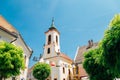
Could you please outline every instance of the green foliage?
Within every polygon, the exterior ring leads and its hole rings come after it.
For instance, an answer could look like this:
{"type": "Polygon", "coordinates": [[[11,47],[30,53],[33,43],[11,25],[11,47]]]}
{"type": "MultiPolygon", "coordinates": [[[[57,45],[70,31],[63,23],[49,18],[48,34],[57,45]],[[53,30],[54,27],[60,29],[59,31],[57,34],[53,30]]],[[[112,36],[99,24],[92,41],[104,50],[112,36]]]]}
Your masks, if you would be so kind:
{"type": "Polygon", "coordinates": [[[90,78],[90,80],[107,80],[105,79],[109,80],[113,80],[113,75],[110,73],[109,68],[107,68],[101,64],[100,57],[100,55],[99,51],[101,50],[97,49],[93,49],[95,50],[91,50],[85,53],[85,59],[83,65],[83,66],[88,74],[90,78]]]}
{"type": "Polygon", "coordinates": [[[24,69],[24,61],[23,52],[21,48],[14,45],[10,43],[2,41],[1,43],[0,41],[0,76],[6,78],[8,78],[12,76],[16,76],[20,74],[20,69],[24,69]]]}
{"type": "Polygon", "coordinates": [[[107,67],[111,68],[112,71],[116,73],[116,75],[119,75],[120,73],[120,15],[115,15],[115,16],[111,22],[109,27],[108,30],[107,29],[104,35],[104,37],[100,43],[100,46],[103,50],[102,56],[104,60],[104,62],[103,62],[105,66],[109,66],[107,67]]]}
{"type": "Polygon", "coordinates": [[[100,43],[99,44],[97,49],[91,50],[85,53],[85,59],[83,65],[83,66],[90,77],[90,80],[114,80],[117,76],[117,78],[120,77],[120,14],[116,15],[115,16],[109,25],[108,29],[105,31],[104,36],[100,43]]]}
{"type": "Polygon", "coordinates": [[[40,80],[44,80],[49,76],[51,71],[50,68],[49,64],[43,63],[39,63],[39,62],[35,64],[33,71],[33,75],[36,79],[40,80]]]}

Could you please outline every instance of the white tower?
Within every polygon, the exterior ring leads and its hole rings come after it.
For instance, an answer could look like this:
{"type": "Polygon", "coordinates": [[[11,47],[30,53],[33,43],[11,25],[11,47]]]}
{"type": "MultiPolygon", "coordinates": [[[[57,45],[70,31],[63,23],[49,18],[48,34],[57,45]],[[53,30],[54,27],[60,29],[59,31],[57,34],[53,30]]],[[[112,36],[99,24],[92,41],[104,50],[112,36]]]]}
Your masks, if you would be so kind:
{"type": "Polygon", "coordinates": [[[60,40],[59,42],[60,35],[59,31],[56,29],[54,23],[54,19],[52,19],[52,23],[48,31],[45,32],[46,36],[46,41],[44,46],[44,50],[43,59],[52,57],[57,56],[57,55],[60,51],[60,40]]]}

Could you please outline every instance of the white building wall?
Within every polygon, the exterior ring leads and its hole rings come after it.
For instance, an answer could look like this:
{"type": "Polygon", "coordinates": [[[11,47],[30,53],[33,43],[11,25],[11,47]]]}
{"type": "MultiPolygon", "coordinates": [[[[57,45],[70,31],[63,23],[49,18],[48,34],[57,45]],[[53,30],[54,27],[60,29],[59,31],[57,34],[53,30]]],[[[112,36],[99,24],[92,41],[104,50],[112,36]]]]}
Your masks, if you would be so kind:
{"type": "MultiPolygon", "coordinates": [[[[31,53],[26,47],[24,43],[20,37],[18,37],[16,41],[12,43],[15,44],[17,46],[21,47],[23,49],[24,55],[25,56],[26,56],[25,66],[25,70],[20,72],[23,74],[20,74],[20,78],[24,78],[26,80],[27,76],[28,66],[29,62],[29,58],[31,54],[31,53]]],[[[16,38],[11,35],[2,30],[0,30],[0,41],[3,41],[10,42],[12,41],[16,38]]]]}
{"type": "MultiPolygon", "coordinates": [[[[65,79],[66,80],[70,80],[68,79],[69,73],[68,69],[69,70],[70,69],[71,76],[73,74],[72,67],[68,67],[72,65],[71,64],[63,60],[62,59],[62,58],[57,57],[57,60],[56,58],[54,59],[49,59],[49,62],[53,62],[55,63],[55,66],[51,66],[51,79],[49,80],[54,80],[56,77],[57,80],[61,80],[65,79]],[[63,66],[65,70],[65,73],[63,73],[63,66]],[[55,61],[55,59],[56,59],[56,60],[55,61]]],[[[47,59],[47,61],[48,61],[48,60],[47,59]]],[[[49,64],[50,64],[51,63],[49,63],[49,64]]]]}
{"type": "Polygon", "coordinates": [[[44,48],[44,51],[43,58],[47,58],[55,56],[57,56],[57,53],[55,53],[60,51],[60,47],[59,43],[60,45],[59,38],[59,34],[55,31],[50,31],[46,33],[46,40],[44,48]],[[51,35],[51,44],[48,45],[48,36],[51,35]],[[58,45],[56,42],[56,36],[58,36],[58,45]],[[50,49],[50,54],[47,53],[48,49],[49,47],[50,49]]]}
{"type": "Polygon", "coordinates": [[[70,73],[73,74],[72,71],[71,62],[72,64],[72,62],[58,55],[57,53],[60,52],[60,36],[58,32],[53,29],[54,30],[48,30],[46,33],[46,40],[44,48],[44,52],[42,57],[44,60],[44,62],[46,62],[50,64],[51,65],[51,63],[55,63],[55,65],[53,66],[51,66],[51,72],[50,78],[52,78],[49,80],[55,80],[53,79],[61,80],[65,79],[66,80],[70,80],[68,78],[69,74],[69,70],[70,68],[70,73]],[[51,35],[51,44],[48,44],[48,36],[51,35]],[[48,55],[48,48],[50,48],[50,52],[48,55]],[[63,73],[63,66],[65,70],[65,73],[63,73]],[[58,38],[57,42],[56,40],[56,35],[58,38]]]}
{"type": "Polygon", "coordinates": [[[20,72],[22,73],[20,76],[21,79],[25,79],[26,80],[27,76],[28,68],[29,62],[29,58],[31,53],[27,48],[21,38],[18,38],[17,41],[16,41],[13,43],[19,46],[23,49],[24,55],[24,59],[26,55],[25,64],[25,70],[20,72]]]}
{"type": "Polygon", "coordinates": [[[55,48],[57,49],[55,49],[57,53],[59,48],[60,50],[60,43],[59,38],[60,38],[58,33],[55,31],[48,31],[50,32],[46,33],[46,41],[45,45],[48,45],[48,36],[51,35],[51,43],[55,43],[56,45],[56,36],[58,36],[58,46],[57,44],[55,48]]]}
{"type": "Polygon", "coordinates": [[[2,30],[0,30],[0,41],[2,41],[11,42],[14,38],[14,37],[8,34],[2,30]]]}

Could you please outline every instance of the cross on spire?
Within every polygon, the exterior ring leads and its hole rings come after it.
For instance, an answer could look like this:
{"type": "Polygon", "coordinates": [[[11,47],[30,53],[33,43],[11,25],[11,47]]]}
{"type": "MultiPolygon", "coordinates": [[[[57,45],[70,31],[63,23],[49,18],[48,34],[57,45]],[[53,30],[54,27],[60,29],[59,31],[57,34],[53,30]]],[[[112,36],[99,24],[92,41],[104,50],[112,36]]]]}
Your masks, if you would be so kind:
{"type": "Polygon", "coordinates": [[[52,22],[51,27],[54,27],[55,29],[54,21],[54,17],[52,17],[52,22]]]}
{"type": "Polygon", "coordinates": [[[54,24],[54,17],[52,17],[52,24],[54,24]]]}

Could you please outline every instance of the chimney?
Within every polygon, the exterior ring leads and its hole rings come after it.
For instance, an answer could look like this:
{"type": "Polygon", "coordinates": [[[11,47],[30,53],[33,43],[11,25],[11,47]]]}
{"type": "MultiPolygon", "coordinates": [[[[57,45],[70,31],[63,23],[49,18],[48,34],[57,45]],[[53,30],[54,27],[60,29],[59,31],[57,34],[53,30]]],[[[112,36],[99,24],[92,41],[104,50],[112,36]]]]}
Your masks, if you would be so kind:
{"type": "Polygon", "coordinates": [[[91,48],[93,45],[93,40],[92,39],[88,41],[88,45],[87,49],[91,48]]]}
{"type": "Polygon", "coordinates": [[[93,45],[93,40],[91,38],[91,48],[93,45]]]}
{"type": "Polygon", "coordinates": [[[91,40],[88,41],[88,46],[91,47],[91,40]]]}

